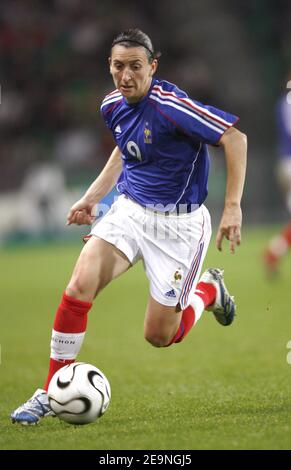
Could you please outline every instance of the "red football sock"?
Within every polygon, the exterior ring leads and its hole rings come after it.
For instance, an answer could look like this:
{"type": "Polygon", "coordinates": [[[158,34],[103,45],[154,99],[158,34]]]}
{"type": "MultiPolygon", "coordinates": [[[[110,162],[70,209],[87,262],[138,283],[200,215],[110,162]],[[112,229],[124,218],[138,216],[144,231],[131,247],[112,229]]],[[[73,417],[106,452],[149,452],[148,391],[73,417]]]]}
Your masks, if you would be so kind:
{"type": "Polygon", "coordinates": [[[47,391],[49,386],[49,384],[53,376],[58,370],[66,365],[70,364],[76,361],[75,360],[75,359],[68,360],[58,361],[54,359],[50,358],[49,365],[49,369],[47,378],[45,383],[43,387],[43,389],[47,391]]]}
{"type": "Polygon", "coordinates": [[[271,239],[266,249],[263,254],[264,260],[267,268],[271,273],[276,272],[279,263],[282,257],[286,254],[288,250],[291,246],[291,222],[289,222],[283,229],[279,235],[277,235],[271,239]]]}
{"type": "Polygon", "coordinates": [[[178,329],[176,333],[171,341],[167,346],[169,346],[174,343],[178,343],[182,341],[189,332],[194,324],[195,322],[195,313],[193,308],[190,304],[182,313],[182,318],[178,329]]]}
{"type": "Polygon", "coordinates": [[[215,302],[216,294],[216,289],[212,284],[203,282],[199,282],[197,285],[195,292],[195,295],[199,296],[203,301],[205,308],[206,308],[211,305],[215,302]]]}
{"type": "Polygon", "coordinates": [[[77,333],[82,332],[86,330],[87,322],[87,314],[91,307],[93,303],[81,301],[69,296],[64,293],[56,314],[53,328],[57,331],[65,333],[77,333]]]}
{"type": "Polygon", "coordinates": [[[291,222],[289,222],[287,226],[283,229],[282,234],[283,237],[286,241],[289,248],[291,245],[291,222]]]}
{"type": "MultiPolygon", "coordinates": [[[[52,376],[61,368],[68,364],[74,362],[78,351],[76,350],[80,349],[82,342],[81,336],[85,333],[87,322],[87,314],[93,303],[78,300],[69,296],[64,293],[60,304],[57,310],[53,328],[53,340],[56,335],[60,338],[71,333],[72,339],[76,338],[76,341],[70,341],[73,345],[70,351],[70,345],[67,346],[66,353],[72,356],[68,358],[54,357],[50,358],[49,369],[47,379],[43,388],[47,391],[52,376]]],[[[58,352],[57,347],[54,346],[54,342],[52,341],[51,348],[51,356],[53,351],[55,356],[58,352]]],[[[65,343],[66,342],[61,340],[60,343],[65,343]]]]}
{"type": "Polygon", "coordinates": [[[189,332],[195,323],[195,321],[197,322],[201,315],[203,310],[203,303],[205,308],[211,305],[215,302],[216,294],[216,288],[212,284],[203,282],[198,282],[195,292],[195,296],[199,296],[202,301],[201,305],[196,303],[195,309],[198,308],[197,315],[197,319],[195,315],[195,311],[193,307],[194,301],[184,310],[183,309],[182,318],[179,327],[175,335],[171,341],[167,346],[169,346],[174,343],[178,343],[182,341],[189,332]]]}

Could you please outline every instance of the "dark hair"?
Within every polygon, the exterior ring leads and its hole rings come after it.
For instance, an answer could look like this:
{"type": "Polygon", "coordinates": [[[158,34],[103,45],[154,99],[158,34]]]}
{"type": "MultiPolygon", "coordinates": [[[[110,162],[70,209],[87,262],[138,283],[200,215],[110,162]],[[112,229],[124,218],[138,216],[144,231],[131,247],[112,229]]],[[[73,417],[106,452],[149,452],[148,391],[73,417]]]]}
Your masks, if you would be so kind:
{"type": "Polygon", "coordinates": [[[128,29],[118,34],[113,41],[111,46],[111,50],[115,45],[120,44],[127,48],[134,47],[138,47],[140,46],[145,48],[149,61],[150,62],[155,59],[161,56],[161,52],[155,52],[153,46],[152,42],[148,35],[147,35],[142,31],[138,29],[128,29]]]}

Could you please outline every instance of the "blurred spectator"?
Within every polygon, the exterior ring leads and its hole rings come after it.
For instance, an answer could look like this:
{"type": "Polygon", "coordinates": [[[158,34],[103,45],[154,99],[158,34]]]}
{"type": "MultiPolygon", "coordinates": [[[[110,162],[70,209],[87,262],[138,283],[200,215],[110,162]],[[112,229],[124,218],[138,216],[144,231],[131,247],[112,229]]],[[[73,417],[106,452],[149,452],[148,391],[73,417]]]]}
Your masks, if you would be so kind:
{"type": "MultiPolygon", "coordinates": [[[[112,141],[103,133],[104,125],[99,115],[99,104],[104,95],[110,91],[104,59],[108,52],[113,31],[132,26],[137,18],[144,23],[160,22],[159,43],[164,45],[168,23],[159,16],[165,5],[164,1],[154,7],[144,0],[137,5],[134,1],[128,0],[122,5],[112,0],[107,0],[106,4],[84,0],[54,0],[50,2],[36,2],[32,0],[2,0],[0,15],[0,57],[2,101],[0,108],[0,131],[2,135],[0,150],[1,171],[0,176],[0,192],[21,186],[25,169],[40,161],[57,161],[66,173],[66,178],[76,183],[79,175],[81,184],[91,174],[92,168],[98,169],[103,167],[112,141]],[[33,147],[31,156],[24,150],[33,147]],[[114,18],[107,13],[114,10],[114,18]]],[[[184,61],[185,56],[193,53],[192,45],[177,52],[174,37],[169,39],[167,33],[167,48],[175,54],[183,66],[174,68],[170,77],[188,88],[189,94],[201,100],[208,96],[211,73],[200,58],[184,61]]],[[[175,9],[169,9],[169,20],[175,21],[175,9]]],[[[166,72],[167,61],[162,64],[166,72]]],[[[190,22],[187,27],[191,36],[190,22]]]]}
{"type": "Polygon", "coordinates": [[[56,160],[64,170],[67,175],[73,174],[75,169],[78,175],[83,170],[87,170],[87,173],[94,171],[96,171],[96,156],[99,151],[98,141],[94,132],[90,132],[89,130],[79,128],[77,129],[70,129],[62,133],[59,133],[56,141],[54,154],[56,160]]]}
{"type": "Polygon", "coordinates": [[[277,273],[281,260],[291,247],[291,69],[290,74],[287,84],[287,91],[279,100],[277,107],[277,111],[276,118],[278,134],[278,150],[279,160],[277,166],[277,175],[279,183],[284,195],[286,206],[289,216],[289,220],[278,235],[271,239],[264,253],[264,261],[268,273],[273,274],[277,273]]]}
{"type": "Polygon", "coordinates": [[[68,201],[63,172],[58,166],[48,163],[36,165],[28,172],[24,180],[19,199],[18,230],[22,233],[34,236],[45,235],[54,235],[64,229],[68,201]]]}

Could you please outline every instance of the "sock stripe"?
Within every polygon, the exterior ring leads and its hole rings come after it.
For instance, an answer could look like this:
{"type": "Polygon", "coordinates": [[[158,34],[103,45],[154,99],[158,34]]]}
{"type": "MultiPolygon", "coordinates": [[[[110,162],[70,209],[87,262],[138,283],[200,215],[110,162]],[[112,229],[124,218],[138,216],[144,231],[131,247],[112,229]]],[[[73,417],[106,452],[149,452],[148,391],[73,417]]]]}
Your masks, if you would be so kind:
{"type": "Polygon", "coordinates": [[[179,335],[176,339],[176,342],[179,342],[182,338],[184,336],[185,330],[185,324],[182,318],[179,328],[179,331],[180,329],[179,335]]]}
{"type": "Polygon", "coordinates": [[[79,351],[82,345],[85,336],[85,332],[75,333],[65,333],[59,332],[53,329],[52,333],[51,344],[51,353],[50,358],[57,360],[72,360],[76,358],[79,351]]]}

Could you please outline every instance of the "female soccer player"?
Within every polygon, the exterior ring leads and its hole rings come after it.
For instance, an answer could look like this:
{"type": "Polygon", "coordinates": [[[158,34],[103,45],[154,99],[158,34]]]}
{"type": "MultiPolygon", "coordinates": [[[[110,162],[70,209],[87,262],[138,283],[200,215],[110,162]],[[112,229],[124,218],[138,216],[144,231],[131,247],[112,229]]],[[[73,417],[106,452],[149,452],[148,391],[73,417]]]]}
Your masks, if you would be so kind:
{"type": "Polygon", "coordinates": [[[151,289],[145,315],[144,332],[146,340],[156,347],[165,347],[182,341],[205,310],[210,310],[221,325],[230,325],[234,319],[235,305],[224,284],[223,271],[213,268],[206,271],[198,281],[211,234],[210,215],[203,203],[207,195],[209,160],[207,145],[220,145],[224,148],[227,170],[225,204],[216,240],[217,249],[221,250],[224,236],[229,241],[232,254],[241,240],[241,202],[246,168],[246,136],[233,127],[237,120],[236,116],[210,106],[206,106],[190,98],[174,84],[153,78],[159,64],[149,36],[134,28],[121,33],[114,39],[109,60],[110,70],[116,89],[104,98],[101,109],[105,122],[113,134],[116,146],[103,170],[81,199],[74,204],[68,214],[67,224],[92,224],[92,209],[117,184],[119,196],[110,210],[94,228],[81,253],[57,311],[53,327],[49,373],[43,389],[38,389],[30,400],[15,410],[11,416],[12,421],[24,424],[36,424],[42,418],[51,414],[46,391],[53,374],[63,366],[75,361],[84,339],[88,313],[94,299],[104,287],[142,259],[151,289]]]}

